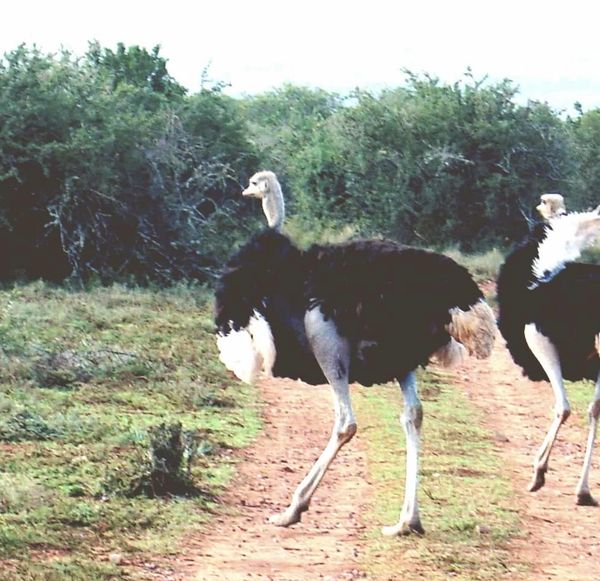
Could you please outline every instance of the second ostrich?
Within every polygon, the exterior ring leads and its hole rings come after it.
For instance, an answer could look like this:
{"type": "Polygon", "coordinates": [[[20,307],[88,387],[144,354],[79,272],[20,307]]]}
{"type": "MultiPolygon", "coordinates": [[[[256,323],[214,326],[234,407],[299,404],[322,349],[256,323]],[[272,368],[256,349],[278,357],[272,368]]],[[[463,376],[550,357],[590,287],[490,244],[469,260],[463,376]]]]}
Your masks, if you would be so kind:
{"type": "Polygon", "coordinates": [[[406,406],[401,419],[406,434],[407,446],[405,496],[399,522],[383,529],[384,534],[392,535],[423,532],[417,501],[419,444],[423,413],[417,390],[416,369],[427,364],[433,355],[444,364],[456,363],[466,351],[481,359],[489,356],[494,341],[495,323],[493,314],[467,270],[443,255],[419,249],[402,247],[390,241],[366,240],[327,246],[316,245],[302,252],[280,231],[283,221],[283,197],[278,180],[273,172],[259,172],[253,176],[243,195],[261,198],[269,227],[246,244],[225,266],[216,291],[216,323],[221,361],[243,381],[252,382],[261,369],[268,375],[299,379],[312,384],[330,383],[333,395],[334,423],[330,438],[323,452],[294,492],[289,507],[270,519],[276,525],[287,526],[300,521],[302,513],[308,509],[312,496],[337,453],[356,434],[357,426],[350,399],[349,383],[354,381],[367,385],[398,379],[406,406]]]}
{"type": "Polygon", "coordinates": [[[600,266],[575,262],[584,248],[600,235],[600,221],[599,208],[593,211],[566,214],[563,206],[557,211],[548,207],[543,200],[539,208],[547,222],[536,225],[527,239],[508,256],[500,271],[497,289],[499,308],[499,327],[514,361],[521,366],[525,375],[534,381],[545,380],[550,382],[555,397],[555,415],[550,428],[534,460],[534,471],[529,490],[536,491],[544,485],[552,448],[560,428],[571,413],[563,380],[591,379],[597,382],[589,413],[590,427],[582,473],[576,489],[577,503],[583,505],[598,505],[590,492],[588,480],[598,420],[600,416],[600,317],[596,303],[600,295],[600,266]]]}

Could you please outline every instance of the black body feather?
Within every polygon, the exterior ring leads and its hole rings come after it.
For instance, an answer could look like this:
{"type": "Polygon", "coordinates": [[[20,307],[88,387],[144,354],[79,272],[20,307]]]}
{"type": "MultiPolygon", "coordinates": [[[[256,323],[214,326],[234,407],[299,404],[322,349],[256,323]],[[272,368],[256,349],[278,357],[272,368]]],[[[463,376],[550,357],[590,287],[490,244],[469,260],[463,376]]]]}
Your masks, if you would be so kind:
{"type": "Polygon", "coordinates": [[[532,271],[532,266],[538,252],[538,245],[545,235],[545,230],[548,226],[539,225],[532,232],[531,236],[508,257],[501,269],[498,280],[497,293],[499,308],[499,327],[515,363],[521,366],[525,375],[534,381],[549,379],[528,346],[524,336],[524,327],[530,323],[535,323],[539,331],[553,343],[559,354],[563,377],[570,380],[596,379],[600,370],[600,360],[595,345],[596,337],[600,330],[600,311],[595,307],[600,296],[600,266],[591,264],[569,263],[552,278],[543,282],[535,281],[532,271]]]}
{"type": "Polygon", "coordinates": [[[482,294],[466,270],[447,257],[423,250],[403,247],[388,241],[361,241],[329,246],[314,246],[305,252],[300,251],[283,234],[267,229],[255,237],[228,262],[218,285],[216,295],[216,325],[219,332],[226,334],[230,328],[238,329],[246,326],[255,309],[267,320],[273,335],[277,354],[273,372],[275,376],[298,378],[312,384],[326,383],[325,378],[310,348],[304,329],[304,316],[307,310],[319,307],[326,318],[333,320],[339,333],[349,340],[351,349],[350,380],[369,385],[402,377],[420,365],[425,365],[432,354],[451,339],[445,327],[450,323],[449,309],[457,307],[465,311],[482,299],[482,294]]]}

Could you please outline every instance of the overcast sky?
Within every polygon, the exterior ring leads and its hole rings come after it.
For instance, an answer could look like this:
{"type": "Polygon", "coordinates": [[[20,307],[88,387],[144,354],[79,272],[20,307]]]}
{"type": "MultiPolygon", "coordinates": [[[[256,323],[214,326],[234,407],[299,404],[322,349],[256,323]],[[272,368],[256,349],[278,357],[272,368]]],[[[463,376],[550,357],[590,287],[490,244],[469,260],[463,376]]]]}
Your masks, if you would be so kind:
{"type": "Polygon", "coordinates": [[[511,78],[520,88],[522,102],[529,98],[547,102],[556,109],[571,112],[574,101],[580,101],[586,110],[600,106],[600,4],[591,1],[483,0],[409,1],[358,0],[354,2],[331,0],[274,1],[270,0],[185,0],[106,0],[93,2],[58,0],[4,2],[0,16],[0,54],[17,47],[20,43],[35,44],[49,52],[65,47],[78,54],[84,54],[89,41],[96,40],[104,47],[114,48],[118,42],[150,48],[159,43],[172,76],[193,92],[199,89],[202,72],[208,65],[211,79],[231,83],[231,94],[251,94],[280,86],[286,82],[345,92],[357,87],[375,89],[403,84],[403,68],[431,74],[451,83],[460,79],[469,66],[477,79],[487,75],[493,81],[511,78]]]}

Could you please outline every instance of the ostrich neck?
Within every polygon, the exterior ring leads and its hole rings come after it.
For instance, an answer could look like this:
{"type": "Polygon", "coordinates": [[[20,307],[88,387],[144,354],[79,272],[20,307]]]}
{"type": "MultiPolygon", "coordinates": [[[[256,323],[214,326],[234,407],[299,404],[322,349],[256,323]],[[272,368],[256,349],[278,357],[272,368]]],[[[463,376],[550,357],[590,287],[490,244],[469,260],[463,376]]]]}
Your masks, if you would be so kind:
{"type": "Polygon", "coordinates": [[[283,196],[282,196],[281,192],[272,192],[271,194],[264,198],[262,204],[264,213],[269,227],[274,229],[280,231],[282,227],[285,213],[283,196]]]}

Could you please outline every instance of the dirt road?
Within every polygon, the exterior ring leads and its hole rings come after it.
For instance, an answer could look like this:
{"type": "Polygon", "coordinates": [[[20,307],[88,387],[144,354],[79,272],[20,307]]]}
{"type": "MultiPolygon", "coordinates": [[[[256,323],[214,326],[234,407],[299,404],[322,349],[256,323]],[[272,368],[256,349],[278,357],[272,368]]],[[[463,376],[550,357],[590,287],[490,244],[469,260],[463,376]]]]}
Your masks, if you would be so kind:
{"type": "Polygon", "coordinates": [[[300,385],[288,380],[262,381],[261,388],[265,402],[264,433],[252,447],[246,451],[233,487],[223,500],[225,504],[239,508],[233,515],[219,518],[206,536],[194,540],[188,548],[189,560],[181,563],[182,578],[202,581],[223,580],[232,581],[253,579],[276,580],[354,579],[362,576],[356,561],[360,558],[362,526],[360,520],[361,506],[368,493],[364,455],[361,451],[360,437],[356,437],[332,465],[299,526],[281,529],[266,522],[271,514],[285,508],[295,487],[323,448],[330,434],[332,418],[329,387],[300,385]]]}
{"type": "MultiPolygon", "coordinates": [[[[285,507],[294,488],[326,442],[331,426],[331,413],[328,387],[299,386],[290,381],[272,380],[261,384],[265,405],[265,433],[244,455],[235,484],[223,501],[233,512],[216,520],[205,536],[190,540],[185,558],[176,563],[177,579],[213,580],[270,579],[281,581],[325,579],[337,580],[361,578],[366,575],[359,568],[363,527],[360,520],[361,508],[369,494],[360,430],[354,440],[337,458],[299,526],[283,529],[267,524],[266,520],[270,514],[285,507]]],[[[562,429],[552,457],[546,487],[533,494],[526,491],[533,456],[543,438],[551,418],[552,396],[548,384],[527,382],[513,364],[500,339],[491,358],[484,362],[470,361],[453,373],[456,383],[485,414],[485,424],[493,435],[495,446],[514,486],[515,504],[521,519],[521,533],[512,543],[510,553],[518,563],[530,563],[532,569],[523,579],[573,581],[597,579],[600,556],[600,509],[574,506],[574,492],[583,457],[586,430],[572,417],[562,429]]],[[[593,470],[590,485],[600,497],[598,472],[593,470]]]]}
{"type": "MultiPolygon", "coordinates": [[[[587,432],[582,419],[573,414],[561,429],[551,457],[545,486],[534,494],[526,491],[533,472],[532,464],[534,456],[543,440],[552,418],[553,397],[551,387],[544,382],[531,382],[523,377],[505,348],[502,339],[498,339],[492,356],[486,363],[469,361],[455,373],[457,384],[462,384],[471,401],[485,412],[485,424],[494,436],[495,445],[504,459],[503,466],[514,487],[516,504],[522,522],[522,535],[514,540],[511,553],[521,561],[531,563],[534,570],[526,577],[531,580],[554,579],[564,581],[592,580],[600,578],[600,508],[575,506],[575,489],[583,461],[587,432]]],[[[596,456],[590,479],[590,487],[593,495],[600,499],[600,474],[596,456]]],[[[590,399],[594,388],[590,383],[590,399]]]]}

